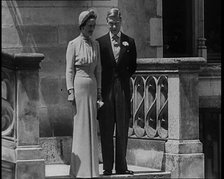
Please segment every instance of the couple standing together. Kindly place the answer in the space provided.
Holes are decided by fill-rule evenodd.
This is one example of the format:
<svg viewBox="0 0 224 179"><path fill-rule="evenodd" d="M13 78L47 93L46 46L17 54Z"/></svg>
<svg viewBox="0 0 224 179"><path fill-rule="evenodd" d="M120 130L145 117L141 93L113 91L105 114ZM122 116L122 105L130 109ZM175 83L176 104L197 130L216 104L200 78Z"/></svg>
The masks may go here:
<svg viewBox="0 0 224 179"><path fill-rule="evenodd" d="M91 39L96 23L97 17L93 10L83 11L79 16L79 23L80 35L68 44L66 55L66 84L68 92L68 99L73 105L75 109L72 148L70 171L70 175L77 178L93 178L99 176L98 144L97 131L97 118L98 118L100 129L104 175L111 175L115 162L115 169L117 174L134 174L127 168L126 155L129 123L130 117L130 101L131 97L130 90L130 78L136 69L136 56L137 56L135 43L133 39L124 34L120 31L122 18L118 8L113 8L108 11L106 19L109 28L109 32L96 40ZM115 158L114 155L114 149L113 138L115 125L116 127ZM97 101L104 104L97 109Z"/></svg>

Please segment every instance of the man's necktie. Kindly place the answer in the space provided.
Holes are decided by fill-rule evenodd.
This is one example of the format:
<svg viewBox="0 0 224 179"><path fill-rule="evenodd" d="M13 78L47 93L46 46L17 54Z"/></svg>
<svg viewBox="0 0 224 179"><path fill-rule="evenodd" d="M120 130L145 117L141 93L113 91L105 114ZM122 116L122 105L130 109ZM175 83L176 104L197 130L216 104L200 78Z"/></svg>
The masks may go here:
<svg viewBox="0 0 224 179"><path fill-rule="evenodd" d="M118 35L115 35L112 37L114 46L117 47L119 46L119 39Z"/></svg>
<svg viewBox="0 0 224 179"><path fill-rule="evenodd" d="M114 47L113 46L113 51L116 62L117 62L119 55L120 50L119 37L116 35L115 34L112 38L113 45Z"/></svg>

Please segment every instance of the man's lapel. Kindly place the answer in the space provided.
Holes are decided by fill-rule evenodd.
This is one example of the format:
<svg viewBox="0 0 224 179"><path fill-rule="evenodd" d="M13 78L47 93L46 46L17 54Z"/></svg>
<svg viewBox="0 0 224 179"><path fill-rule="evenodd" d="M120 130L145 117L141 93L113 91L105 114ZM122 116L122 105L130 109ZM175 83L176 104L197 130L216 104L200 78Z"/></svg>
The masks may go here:
<svg viewBox="0 0 224 179"><path fill-rule="evenodd" d="M112 64L113 63L117 64L116 63L114 56L111 42L109 32L106 37L106 41L105 41L107 49L108 47L109 54L111 58L110 59L112 60Z"/></svg>
<svg viewBox="0 0 224 179"><path fill-rule="evenodd" d="M126 48L123 44L123 43L125 40L124 36L121 32L120 41L120 51L118 61L117 63L119 63L121 60L126 50Z"/></svg>

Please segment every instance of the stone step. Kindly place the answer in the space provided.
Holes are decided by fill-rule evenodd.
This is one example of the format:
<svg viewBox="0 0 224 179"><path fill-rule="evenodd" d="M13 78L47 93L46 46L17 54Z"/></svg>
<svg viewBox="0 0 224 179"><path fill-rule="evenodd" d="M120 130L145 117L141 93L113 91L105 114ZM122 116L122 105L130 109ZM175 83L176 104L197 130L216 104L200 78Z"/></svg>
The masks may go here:
<svg viewBox="0 0 224 179"><path fill-rule="evenodd" d="M63 137L58 137L40 138L40 144L42 148L42 153L45 160L46 167L45 172L46 170L46 179L72 179L69 175L71 150L71 140L72 140L71 136L61 136ZM113 172L114 174L110 176L103 176L102 158L101 153L101 148L99 145L99 161L100 163L99 168L100 178L136 178L148 179L153 178L170 178L170 172L162 172L160 167L157 166L153 163L161 163L160 160L162 160L161 156L164 152L159 151L160 155L155 155L156 154L154 150L154 155L150 155L152 153L144 153L144 149L143 152L144 158L140 156L140 159L145 160L145 156L155 156L159 159L157 160L152 159L154 158L150 158L153 165L147 165L150 163L146 162L144 163L137 160L129 163L128 169L134 171L134 175L116 175L114 170ZM157 149L162 144L154 144L153 147L157 146ZM133 146L131 146L136 148L137 143ZM132 143L131 139L129 142Z"/></svg>
<svg viewBox="0 0 224 179"><path fill-rule="evenodd" d="M131 165L128 166L128 169L134 171L134 175L116 175L114 170L113 173L111 176L103 176L103 167L101 163L99 166L99 170L100 176L97 178L110 178L114 179L131 178L146 179L150 179L161 178L159 179L165 178L163 179L171 178L170 172L165 172L154 169L143 167L142 167ZM70 165L60 164L49 164L51 165L46 165L45 169L46 175L45 179L72 179L69 175L69 173Z"/></svg>

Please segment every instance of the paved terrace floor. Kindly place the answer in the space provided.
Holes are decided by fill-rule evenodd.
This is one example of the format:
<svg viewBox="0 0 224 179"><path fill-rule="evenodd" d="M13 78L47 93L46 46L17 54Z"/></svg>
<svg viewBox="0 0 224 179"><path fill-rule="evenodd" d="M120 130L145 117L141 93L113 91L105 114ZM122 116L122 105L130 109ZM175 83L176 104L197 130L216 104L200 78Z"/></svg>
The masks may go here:
<svg viewBox="0 0 224 179"><path fill-rule="evenodd" d="M128 169L134 171L134 175L116 175L114 170L113 169L113 174L110 176L103 176L103 165L101 164L100 163L99 168L100 178L136 178L140 178L144 176L149 176L150 174L153 179L156 176L160 176L159 178L169 177L171 173L167 172L162 172L158 170L149 168L136 166L130 165L129 164ZM66 178L70 178L69 175L70 165L58 164L48 164L50 165L46 165L45 170L46 174L46 178L62 178L60 177ZM162 175L164 177L161 177L161 173Z"/></svg>

